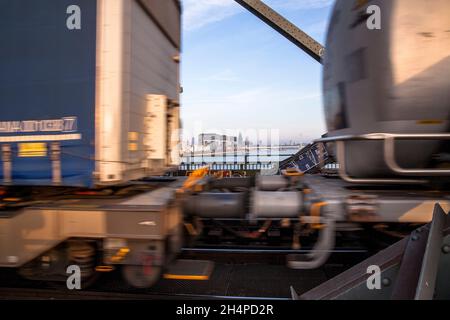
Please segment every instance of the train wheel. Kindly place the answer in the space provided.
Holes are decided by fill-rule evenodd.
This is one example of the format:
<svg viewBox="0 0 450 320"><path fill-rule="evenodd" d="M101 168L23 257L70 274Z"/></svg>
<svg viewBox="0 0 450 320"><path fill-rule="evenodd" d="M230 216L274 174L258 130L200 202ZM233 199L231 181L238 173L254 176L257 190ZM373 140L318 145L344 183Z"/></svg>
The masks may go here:
<svg viewBox="0 0 450 320"><path fill-rule="evenodd" d="M127 283L134 287L139 288L149 288L155 284L160 278L162 271L162 267L158 266L134 265L125 265L122 269L123 276Z"/></svg>
<svg viewBox="0 0 450 320"><path fill-rule="evenodd" d="M93 285L100 275L95 269L96 261L96 248L95 243L89 241L77 240L72 240L66 243L45 253L19 269L18 272L23 278L34 281L41 281L50 287L60 289L67 288L69 278L75 270L69 271L68 266L77 266L80 271L80 289L85 289Z"/></svg>
<svg viewBox="0 0 450 320"><path fill-rule="evenodd" d="M70 264L73 264L79 267L81 272L81 285L82 289L88 288L94 284L99 277L99 273L95 271L96 259L96 251L95 246L91 243L84 241L70 241L68 251Z"/></svg>

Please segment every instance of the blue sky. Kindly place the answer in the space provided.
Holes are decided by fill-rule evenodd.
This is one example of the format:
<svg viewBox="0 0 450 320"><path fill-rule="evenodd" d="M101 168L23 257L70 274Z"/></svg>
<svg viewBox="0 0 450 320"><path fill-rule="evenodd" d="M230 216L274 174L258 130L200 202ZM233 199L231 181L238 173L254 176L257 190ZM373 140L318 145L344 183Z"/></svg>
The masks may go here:
<svg viewBox="0 0 450 320"><path fill-rule="evenodd" d="M226 130L279 130L281 141L306 141L317 138L326 131L322 108L321 85L321 65L232 0L183 0L183 28L182 83L184 90L182 97L182 118L185 137L195 136L200 132L215 132L222 133ZM267 3L314 38L323 44L328 20L332 8L333 0L266 0Z"/></svg>

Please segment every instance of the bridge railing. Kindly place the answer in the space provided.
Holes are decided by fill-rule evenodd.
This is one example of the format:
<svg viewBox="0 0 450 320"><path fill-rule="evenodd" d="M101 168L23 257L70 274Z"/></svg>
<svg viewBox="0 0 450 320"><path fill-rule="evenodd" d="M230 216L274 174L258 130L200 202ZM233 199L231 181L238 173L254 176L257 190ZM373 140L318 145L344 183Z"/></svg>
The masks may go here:
<svg viewBox="0 0 450 320"><path fill-rule="evenodd" d="M235 164L229 163L181 163L178 170L185 171L189 171L196 170L202 167L209 166L210 170L217 171L225 171L229 170L238 171L251 171L270 170L274 170L278 168L278 163L233 163Z"/></svg>

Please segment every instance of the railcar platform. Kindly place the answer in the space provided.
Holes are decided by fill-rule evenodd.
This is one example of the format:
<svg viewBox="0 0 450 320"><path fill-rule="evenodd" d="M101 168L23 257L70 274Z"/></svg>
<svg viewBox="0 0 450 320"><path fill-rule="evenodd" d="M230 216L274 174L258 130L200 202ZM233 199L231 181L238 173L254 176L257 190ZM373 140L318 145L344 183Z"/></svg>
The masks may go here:
<svg viewBox="0 0 450 320"><path fill-rule="evenodd" d="M336 177L330 177L319 175L304 175L303 182L308 191L307 200L314 202L320 201L326 204L327 210L330 216L337 221L379 223L427 223L431 221L433 209L436 203L439 203L446 211L450 210L450 191L428 187L414 186L358 185L348 183Z"/></svg>

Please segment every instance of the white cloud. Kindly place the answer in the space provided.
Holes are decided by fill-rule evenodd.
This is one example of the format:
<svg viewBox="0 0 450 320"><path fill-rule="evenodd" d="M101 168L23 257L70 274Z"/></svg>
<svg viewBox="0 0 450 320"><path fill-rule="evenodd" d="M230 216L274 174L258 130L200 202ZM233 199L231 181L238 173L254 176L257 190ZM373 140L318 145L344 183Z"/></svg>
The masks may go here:
<svg viewBox="0 0 450 320"><path fill-rule="evenodd" d="M232 108L238 110L242 108L248 108L251 106L258 106L257 108L264 106L270 109L273 105L282 104L292 104L304 106L306 108L311 101L320 101L321 96L320 92L315 92L301 91L295 92L279 90L273 90L273 88L267 87L255 87L251 88L246 88L232 94L227 94L207 91L198 93L198 95L185 96L183 100L183 104L195 107L201 109L214 107L215 110L226 110Z"/></svg>
<svg viewBox="0 0 450 320"><path fill-rule="evenodd" d="M230 82L236 82L240 81L240 79L236 73L233 70L229 69L225 69L223 70L218 72L212 75L205 78L204 80L207 81L211 81Z"/></svg>
<svg viewBox="0 0 450 320"><path fill-rule="evenodd" d="M271 6L276 9L276 8L281 9L302 10L315 9L324 8L332 5L335 0L272 0L268 1L265 1L265 3Z"/></svg>
<svg viewBox="0 0 450 320"><path fill-rule="evenodd" d="M240 8L236 6L234 0L183 0L183 23L184 29L188 31L200 28L209 24L223 20L238 13Z"/></svg>
<svg viewBox="0 0 450 320"><path fill-rule="evenodd" d="M234 0L183 0L183 26L186 31L189 31L201 28L209 24L221 21L244 11ZM264 2L276 10L279 9L300 10L317 9L331 6L334 0L268 0Z"/></svg>

